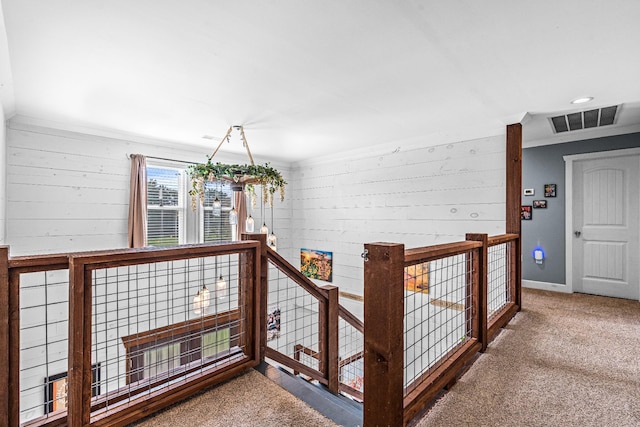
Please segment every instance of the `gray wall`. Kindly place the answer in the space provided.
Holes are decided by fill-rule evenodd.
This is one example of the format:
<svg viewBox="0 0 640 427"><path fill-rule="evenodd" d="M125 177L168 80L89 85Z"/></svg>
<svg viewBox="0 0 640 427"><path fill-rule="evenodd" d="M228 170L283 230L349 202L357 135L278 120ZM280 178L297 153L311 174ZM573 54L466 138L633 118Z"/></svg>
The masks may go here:
<svg viewBox="0 0 640 427"><path fill-rule="evenodd" d="M522 205L532 205L534 200L547 200L548 209L533 209L532 221L522 221L522 250L523 260L522 279L527 280L560 284L565 284L565 168L564 155L614 150L640 146L640 133L631 134L523 149L523 189L531 188L535 189L535 196L522 196ZM531 253L538 244L545 250L546 259L542 265L536 265ZM544 198L544 184L553 183L557 185L557 198Z"/></svg>

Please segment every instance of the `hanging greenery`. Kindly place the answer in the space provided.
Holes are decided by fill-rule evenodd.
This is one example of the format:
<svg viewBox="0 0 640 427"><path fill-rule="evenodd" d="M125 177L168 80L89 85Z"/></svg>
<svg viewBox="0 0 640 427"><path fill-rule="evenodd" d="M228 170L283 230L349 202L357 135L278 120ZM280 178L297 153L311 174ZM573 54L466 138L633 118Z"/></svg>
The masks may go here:
<svg viewBox="0 0 640 427"><path fill-rule="evenodd" d="M247 164L243 165L233 164L225 164L218 162L214 164L211 155L208 159L207 163L190 165L187 170L192 183L192 187L189 193L192 199L192 206L195 210L197 199L204 205L204 186L205 182L228 181L239 190L245 188L252 197L252 204L255 204L255 185L261 185L263 193L263 201L272 205L273 201L273 195L277 190L280 194L280 200L284 200L286 181L278 170L272 167L267 162L264 166L260 165Z"/></svg>

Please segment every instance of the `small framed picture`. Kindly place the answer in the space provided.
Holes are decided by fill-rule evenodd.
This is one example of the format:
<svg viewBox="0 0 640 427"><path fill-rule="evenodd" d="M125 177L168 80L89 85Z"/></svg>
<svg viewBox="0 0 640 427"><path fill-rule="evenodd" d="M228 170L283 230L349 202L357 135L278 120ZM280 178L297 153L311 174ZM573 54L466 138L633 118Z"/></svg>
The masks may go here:
<svg viewBox="0 0 640 427"><path fill-rule="evenodd" d="M521 220L531 220L532 218L532 206L530 205L523 206L525 205L521 206Z"/></svg>
<svg viewBox="0 0 640 427"><path fill-rule="evenodd" d="M528 189L524 189L524 196L533 196L535 194L535 190L532 188L526 188Z"/></svg>
<svg viewBox="0 0 640 427"><path fill-rule="evenodd" d="M545 184L544 187L544 196L547 197L556 197L556 184Z"/></svg>
<svg viewBox="0 0 640 427"><path fill-rule="evenodd" d="M546 209L547 207L547 201L545 200L534 200L533 203L533 208L538 209Z"/></svg>

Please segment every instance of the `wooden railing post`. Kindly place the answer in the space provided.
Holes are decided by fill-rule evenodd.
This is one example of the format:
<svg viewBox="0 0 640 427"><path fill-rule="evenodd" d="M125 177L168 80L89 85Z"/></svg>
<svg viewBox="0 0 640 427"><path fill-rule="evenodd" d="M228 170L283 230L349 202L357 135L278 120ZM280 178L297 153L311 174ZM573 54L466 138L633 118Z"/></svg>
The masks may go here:
<svg viewBox="0 0 640 427"><path fill-rule="evenodd" d="M255 307L257 335L258 342L257 347L258 353L257 355L260 362L265 361L265 354L267 343L267 308L268 286L268 267L266 234L251 234L243 233L240 240L251 240L260 242L259 254L260 262L259 282L255 284L256 288L256 294L254 299L256 304Z"/></svg>
<svg viewBox="0 0 640 427"><path fill-rule="evenodd" d="M91 287L92 279L92 274L90 270L85 270L85 264L77 261L74 257L70 255L69 260L69 309L68 394L68 412L67 421L69 427L77 427L90 425L91 383L92 379L91 366L91 331L92 291Z"/></svg>
<svg viewBox="0 0 640 427"><path fill-rule="evenodd" d="M328 295L327 303L324 305L323 312L320 323L325 330L321 337L322 352L324 359L325 374L328 381L328 389L334 393L338 393L339 383L338 373L339 357L338 329L339 295L339 288L335 286L326 285L321 288L327 291Z"/></svg>
<svg viewBox="0 0 640 427"><path fill-rule="evenodd" d="M522 125L518 123L507 126L506 133L506 181L507 185L506 192L506 220L505 233L518 234L519 238L514 245L516 254L515 273L515 288L514 301L520 311L522 305L521 302L521 221L520 217L522 186Z"/></svg>
<svg viewBox="0 0 640 427"><path fill-rule="evenodd" d="M6 246L0 246L0 377L10 380L10 348L9 331L10 327L9 302L10 298L8 261L9 255L9 248ZM9 425L9 391L10 387L0 387L0 414L7 414L7 418L6 425ZM4 423L0 418L0 424Z"/></svg>
<svg viewBox="0 0 640 427"><path fill-rule="evenodd" d="M404 245L388 243L365 244L364 284L365 346L365 373L364 426L403 426L404 371Z"/></svg>
<svg viewBox="0 0 640 427"><path fill-rule="evenodd" d="M482 242L482 247L478 249L478 253L477 262L474 262L474 276L472 293L473 295L473 307L472 311L473 315L473 335L482 345L481 351L485 351L488 344L488 308L487 304L488 284L488 234L466 234L466 240Z"/></svg>

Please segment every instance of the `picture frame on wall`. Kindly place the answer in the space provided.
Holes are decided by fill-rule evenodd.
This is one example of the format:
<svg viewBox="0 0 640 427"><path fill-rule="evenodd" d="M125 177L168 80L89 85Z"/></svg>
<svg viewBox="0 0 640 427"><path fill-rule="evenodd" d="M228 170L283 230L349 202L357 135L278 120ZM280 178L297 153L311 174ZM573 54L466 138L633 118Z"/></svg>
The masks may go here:
<svg viewBox="0 0 640 427"><path fill-rule="evenodd" d="M545 184L544 187L544 196L547 197L556 197L556 184Z"/></svg>
<svg viewBox="0 0 640 427"><path fill-rule="evenodd" d="M68 372L63 372L45 378L44 383L44 406L45 414L47 414L67 408L68 404L67 396L68 392ZM92 398L100 394L100 363L92 364Z"/></svg>
<svg viewBox="0 0 640 427"><path fill-rule="evenodd" d="M530 205L524 205L522 206L521 207L521 220L531 220L532 218L532 206Z"/></svg>
<svg viewBox="0 0 640 427"><path fill-rule="evenodd" d="M545 200L534 200L533 203L533 208L536 209L546 209L547 207L547 201Z"/></svg>
<svg viewBox="0 0 640 427"><path fill-rule="evenodd" d="M525 188L523 192L524 196L531 196L535 195L535 189L531 188Z"/></svg>

